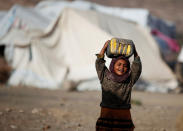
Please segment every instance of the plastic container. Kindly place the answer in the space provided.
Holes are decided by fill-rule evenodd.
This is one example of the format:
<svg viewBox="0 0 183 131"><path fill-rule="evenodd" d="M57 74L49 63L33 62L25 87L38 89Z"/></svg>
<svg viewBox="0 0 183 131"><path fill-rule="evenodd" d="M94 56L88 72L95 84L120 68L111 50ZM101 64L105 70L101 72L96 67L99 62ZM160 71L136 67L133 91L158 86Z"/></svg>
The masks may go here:
<svg viewBox="0 0 183 131"><path fill-rule="evenodd" d="M126 39L116 38L112 38L108 44L107 50L106 51L106 55L110 58L114 58L119 56L123 56L127 58L128 58L133 55L134 51L134 44L132 40Z"/></svg>

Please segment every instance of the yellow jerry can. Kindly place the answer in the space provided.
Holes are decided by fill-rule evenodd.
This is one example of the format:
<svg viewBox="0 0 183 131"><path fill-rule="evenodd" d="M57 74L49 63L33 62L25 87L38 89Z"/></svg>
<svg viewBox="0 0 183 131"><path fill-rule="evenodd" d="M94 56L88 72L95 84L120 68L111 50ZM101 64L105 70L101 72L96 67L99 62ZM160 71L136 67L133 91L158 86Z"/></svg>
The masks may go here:
<svg viewBox="0 0 183 131"><path fill-rule="evenodd" d="M134 48L134 44L132 40L126 39L116 38L112 38L108 44L107 50L106 51L106 55L110 58L112 58L120 56L125 56L123 57L129 58L132 54L133 56Z"/></svg>

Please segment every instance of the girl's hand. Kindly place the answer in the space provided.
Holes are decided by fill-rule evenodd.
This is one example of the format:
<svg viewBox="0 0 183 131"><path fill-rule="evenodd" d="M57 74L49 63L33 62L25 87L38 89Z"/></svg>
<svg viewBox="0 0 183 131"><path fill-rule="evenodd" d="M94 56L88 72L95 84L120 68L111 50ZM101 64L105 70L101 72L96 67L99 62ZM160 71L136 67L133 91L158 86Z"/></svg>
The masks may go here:
<svg viewBox="0 0 183 131"><path fill-rule="evenodd" d="M138 55L138 53L137 53L135 45L134 46L134 57L137 57Z"/></svg>
<svg viewBox="0 0 183 131"><path fill-rule="evenodd" d="M107 48L109 43L110 43L110 40L109 40L105 42L104 46L105 50Z"/></svg>
<svg viewBox="0 0 183 131"><path fill-rule="evenodd" d="M111 41L109 40L107 41L106 41L103 47L100 52L100 55L104 55L105 52L108 46L108 43Z"/></svg>

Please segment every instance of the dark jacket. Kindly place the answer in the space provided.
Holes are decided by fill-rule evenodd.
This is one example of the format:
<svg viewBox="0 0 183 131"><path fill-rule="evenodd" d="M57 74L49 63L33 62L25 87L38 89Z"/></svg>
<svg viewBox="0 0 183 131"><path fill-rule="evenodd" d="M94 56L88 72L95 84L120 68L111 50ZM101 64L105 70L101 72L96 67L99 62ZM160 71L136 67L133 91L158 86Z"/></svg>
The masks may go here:
<svg viewBox="0 0 183 131"><path fill-rule="evenodd" d="M131 91L134 84L135 84L139 77L141 73L142 68L141 63L140 57L135 57L133 62L131 66L131 73L129 77L124 81L121 83L115 82L111 80L107 77L107 75L109 71L105 65L105 61L104 58L99 55L97 55L96 63L96 68L97 74L101 84L102 88L102 101L100 105L102 107L112 108L121 109L130 109L131 107Z"/></svg>

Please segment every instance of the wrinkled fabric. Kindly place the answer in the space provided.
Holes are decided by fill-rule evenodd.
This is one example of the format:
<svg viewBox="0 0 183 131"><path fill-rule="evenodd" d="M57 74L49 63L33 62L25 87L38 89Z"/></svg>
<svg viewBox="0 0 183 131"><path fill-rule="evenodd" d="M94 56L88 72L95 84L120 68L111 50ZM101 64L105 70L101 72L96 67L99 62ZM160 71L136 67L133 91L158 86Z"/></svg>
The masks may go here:
<svg viewBox="0 0 183 131"><path fill-rule="evenodd" d="M96 123L96 131L110 131L108 130L117 131L133 131L135 127L132 120L130 110L128 109L117 109L103 108L102 106L101 111L101 113L99 118L98 119Z"/></svg>
<svg viewBox="0 0 183 131"><path fill-rule="evenodd" d="M171 23L156 17L151 15L149 15L148 18L147 23L149 27L150 25L151 29L156 29L158 30L167 36L174 39L176 38L176 27L174 23Z"/></svg>
<svg viewBox="0 0 183 131"><path fill-rule="evenodd" d="M163 34L163 33L156 29L155 29L151 31L152 34L157 37L165 41L170 49L173 51L178 52L180 49L180 47L175 39L173 39Z"/></svg>

